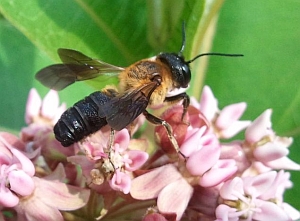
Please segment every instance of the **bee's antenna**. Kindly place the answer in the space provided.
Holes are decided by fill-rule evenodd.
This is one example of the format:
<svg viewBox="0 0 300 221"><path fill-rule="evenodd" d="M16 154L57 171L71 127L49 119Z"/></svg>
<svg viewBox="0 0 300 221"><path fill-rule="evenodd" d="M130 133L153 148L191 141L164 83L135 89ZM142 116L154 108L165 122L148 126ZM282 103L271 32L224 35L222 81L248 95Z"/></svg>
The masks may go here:
<svg viewBox="0 0 300 221"><path fill-rule="evenodd" d="M183 20L182 27L182 45L180 50L178 54L180 57L181 57L184 50L186 41L185 27L185 23Z"/></svg>
<svg viewBox="0 0 300 221"><path fill-rule="evenodd" d="M212 52L210 53L206 53L200 54L196 56L192 59L188 61L184 62L187 64L191 63L200 57L204 56L208 56L212 55L217 56L221 56L236 57L245 56L242 54L233 54L217 53ZM186 40L185 23L183 20L182 25L182 43L180 51L178 52L178 56L182 57L183 52L185 48Z"/></svg>
<svg viewBox="0 0 300 221"><path fill-rule="evenodd" d="M200 54L195 57L192 59L188 61L186 61L187 64L191 63L200 57L205 56L215 55L216 56L221 56L236 57L240 57L245 55L241 54L229 54L221 53L217 53L211 52L213 53L206 53Z"/></svg>

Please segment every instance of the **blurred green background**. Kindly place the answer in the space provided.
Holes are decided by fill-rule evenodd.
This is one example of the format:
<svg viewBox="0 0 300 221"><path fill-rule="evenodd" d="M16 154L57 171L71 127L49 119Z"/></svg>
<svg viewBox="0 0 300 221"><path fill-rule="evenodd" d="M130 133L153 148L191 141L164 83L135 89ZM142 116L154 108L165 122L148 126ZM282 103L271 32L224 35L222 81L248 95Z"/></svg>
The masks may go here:
<svg viewBox="0 0 300 221"><path fill-rule="evenodd" d="M279 136L294 136L294 142L290 149L290 158L300 163L300 92L299 88L300 78L299 74L300 70L299 54L300 50L300 0L274 0L270 1L250 0L212 0L161 1L157 0L140 1L120 1L73 0L58 1L36 0L21 1L15 0L0 0L0 74L0 100L0 127L6 130L18 131L24 124L24 111L29 88L36 87L43 97L48 90L34 79L34 74L41 68L59 61L56 51L59 47L72 48L115 65L126 66L137 60L154 55L161 51L179 51L181 43L181 22L186 21L187 43L184 53L188 60L200 52L207 51L230 53L243 53L246 57L238 58L210 57L208 66L205 59L199 59L193 65L193 80L190 95L199 97L201 89L198 85L209 84L219 101L220 108L232 103L245 101L249 104L243 119L254 119L266 109L273 108L273 127ZM94 90L96 90L84 83L79 83L59 93L62 101L67 101L69 106ZM285 200L300 210L300 172L292 172L293 189L286 191ZM214 23L219 11L218 24ZM211 49L210 44L213 39L213 44Z"/></svg>

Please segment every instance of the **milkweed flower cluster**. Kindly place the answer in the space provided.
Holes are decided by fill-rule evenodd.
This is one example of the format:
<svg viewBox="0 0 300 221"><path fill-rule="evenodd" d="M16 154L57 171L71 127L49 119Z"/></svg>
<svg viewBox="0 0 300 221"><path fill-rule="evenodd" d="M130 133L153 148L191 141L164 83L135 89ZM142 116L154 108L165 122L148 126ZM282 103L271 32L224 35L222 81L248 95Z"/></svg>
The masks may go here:
<svg viewBox="0 0 300 221"><path fill-rule="evenodd" d="M48 158L50 149L44 148L44 144L50 147L55 146L58 148L58 144L53 138L52 132L53 124L56 120L55 116L59 116L64 109L64 105L58 107L58 97L56 92L50 91L42 102L36 90L32 89L29 96L25 120L28 125L28 127L22 129L19 137L6 132L0 132L0 205L1 211L0 220L64 220L62 213L59 211L70 211L77 210L85 205L89 198L90 192L88 189L77 186L67 184L65 181L67 177L63 164L58 161L54 162L52 159ZM57 111L52 111L55 107ZM50 162L53 162L52 166Z"/></svg>
<svg viewBox="0 0 300 221"><path fill-rule="evenodd" d="M30 91L25 114L26 127L22 129L19 136L4 132L0 132L0 220L20 220L24 221L47 220L51 221L70 220L139 220L147 221L206 220L228 221L247 220L296 220L300 218L300 213L282 199L285 190L292 187L289 170L300 170L300 165L288 158L289 148L293 138L278 136L272 129L270 108L252 121L240 120L246 108L246 102L229 105L220 110L217 101L209 87L204 86L200 102L193 98L183 119L183 108L180 104L167 108L161 117L171 125L181 153L176 152L163 126L156 126L153 132L148 128L139 127L144 121L143 117L137 118L134 130L125 129L115 132L107 126L81 141L67 148L63 147L54 137L53 126L65 109L65 104L60 105L56 91L50 91L42 101L34 88ZM235 139L237 134L243 134L244 139Z"/></svg>

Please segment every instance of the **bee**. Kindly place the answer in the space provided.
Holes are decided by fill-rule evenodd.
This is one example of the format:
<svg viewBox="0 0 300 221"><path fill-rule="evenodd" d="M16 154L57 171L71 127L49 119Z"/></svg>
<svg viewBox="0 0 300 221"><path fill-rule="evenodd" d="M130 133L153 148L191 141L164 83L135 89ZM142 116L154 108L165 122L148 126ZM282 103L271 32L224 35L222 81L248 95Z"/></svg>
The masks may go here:
<svg viewBox="0 0 300 221"><path fill-rule="evenodd" d="M81 81L110 75L118 76L119 80L118 88L105 88L100 91L96 91L78 102L64 112L54 127L54 133L56 138L63 146L67 147L81 140L99 130L105 125L109 125L113 131L118 131L129 126L139 115L143 114L148 121L156 125L163 125L174 148L179 152L179 147L173 134L171 126L164 120L151 114L146 110L149 106L182 101L183 111L182 120L186 113L190 99L186 92L191 80L191 72L189 64L201 56L209 55L232 56L242 56L238 54L207 53L198 55L191 60L186 61L182 55L185 45L185 30L183 24L182 33L183 38L180 51L177 53L160 53L156 56L138 61L131 65L125 68L112 65L99 60L90 58L78 51L62 48L58 49L58 54L63 63L51 65L39 71L36 75L36 79L46 86L56 90L61 90L77 81Z"/></svg>

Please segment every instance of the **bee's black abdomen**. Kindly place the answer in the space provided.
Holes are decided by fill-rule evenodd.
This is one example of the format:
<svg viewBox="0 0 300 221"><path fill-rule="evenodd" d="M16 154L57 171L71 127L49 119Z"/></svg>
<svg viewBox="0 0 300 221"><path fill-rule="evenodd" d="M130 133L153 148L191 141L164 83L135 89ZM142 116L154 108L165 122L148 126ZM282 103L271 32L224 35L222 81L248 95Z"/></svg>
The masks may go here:
<svg viewBox="0 0 300 221"><path fill-rule="evenodd" d="M111 99L110 97L103 93L99 91L93 93L81 100L76 103L71 107L64 112L54 127L54 133L56 138L62 145L66 147L71 145L81 140L85 137L97 131L107 124L105 117L99 117L99 108Z"/></svg>

